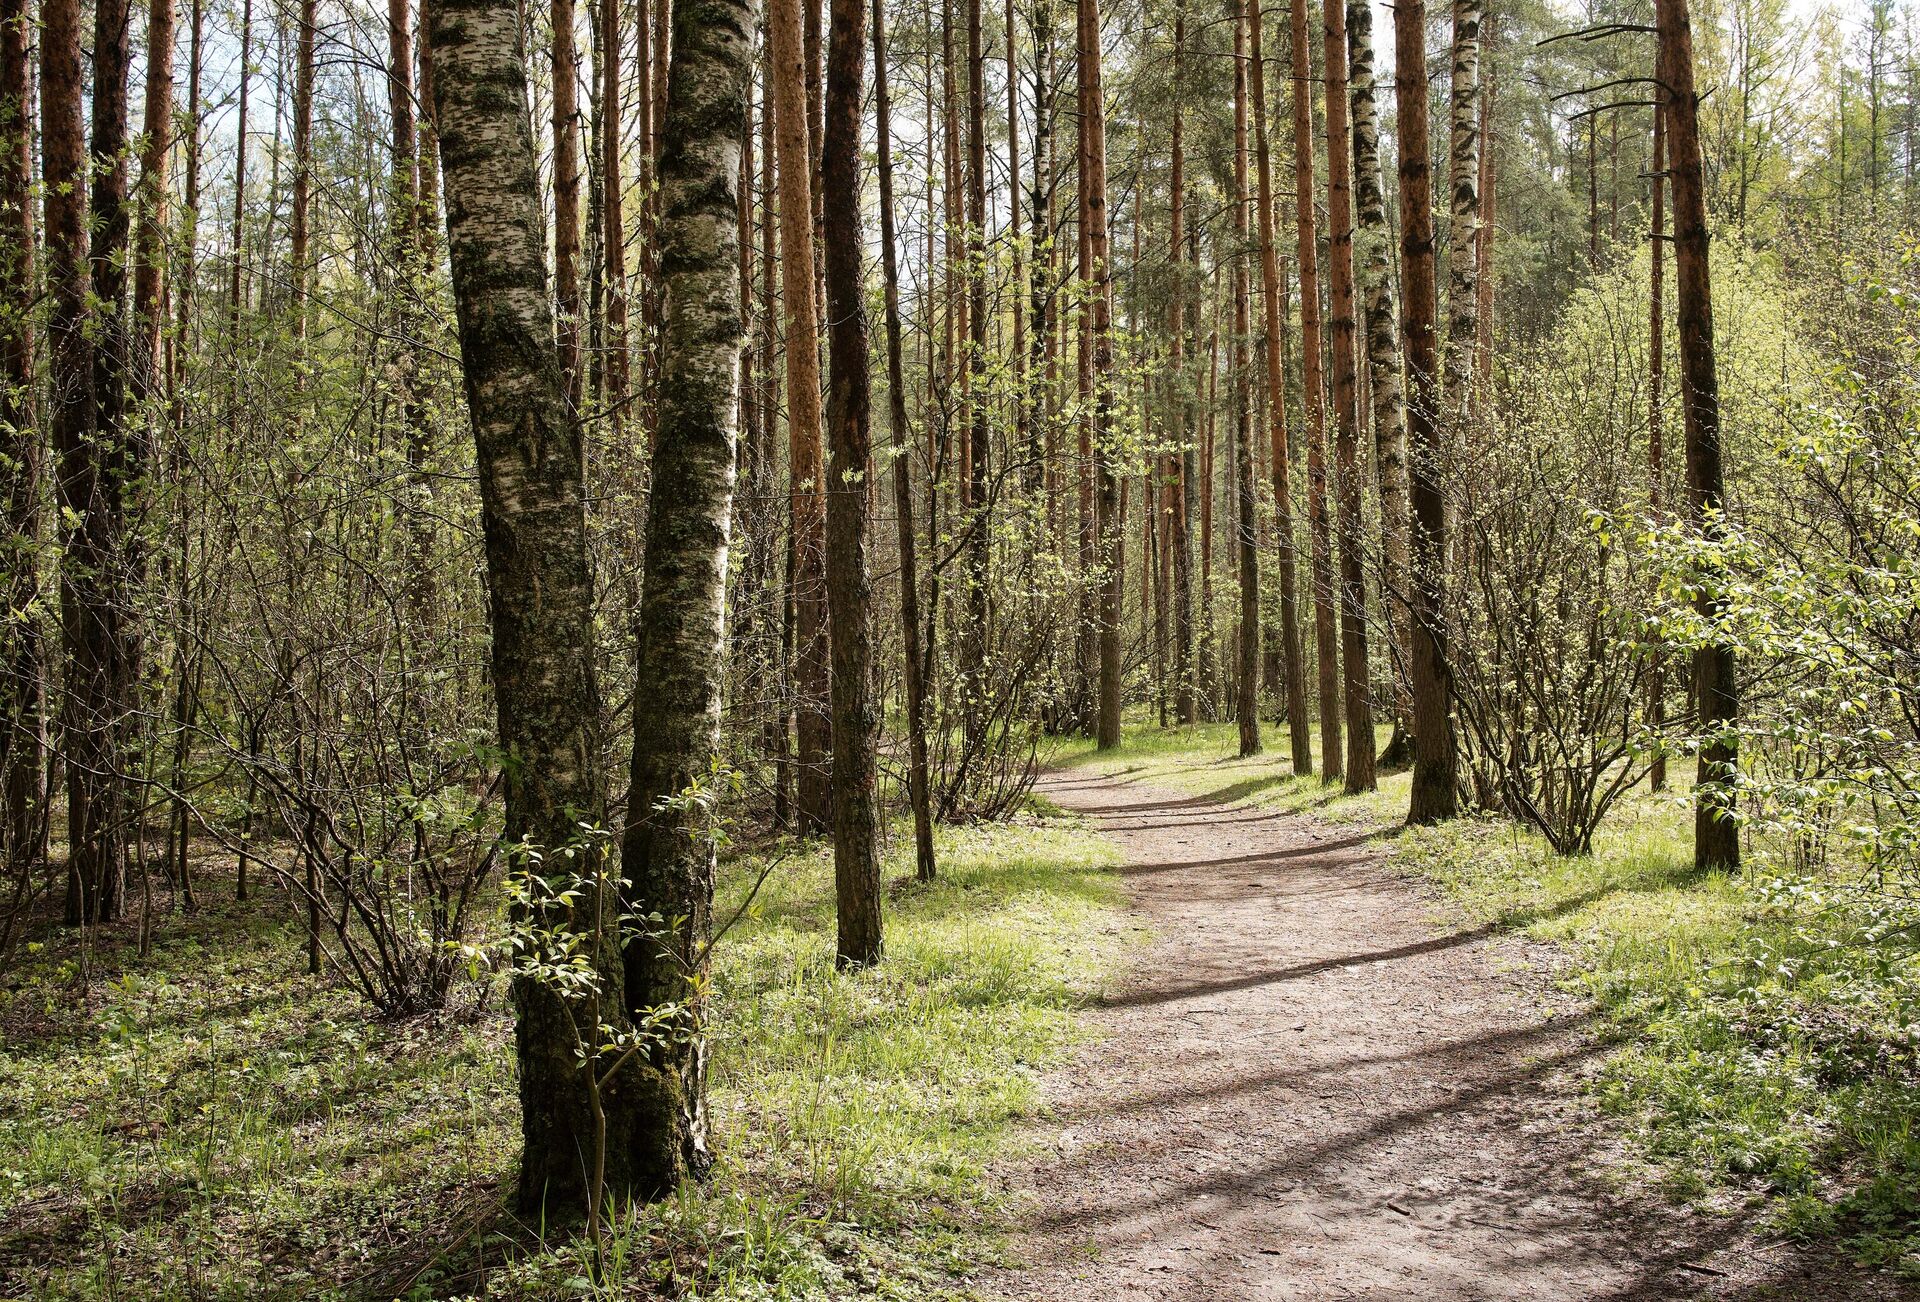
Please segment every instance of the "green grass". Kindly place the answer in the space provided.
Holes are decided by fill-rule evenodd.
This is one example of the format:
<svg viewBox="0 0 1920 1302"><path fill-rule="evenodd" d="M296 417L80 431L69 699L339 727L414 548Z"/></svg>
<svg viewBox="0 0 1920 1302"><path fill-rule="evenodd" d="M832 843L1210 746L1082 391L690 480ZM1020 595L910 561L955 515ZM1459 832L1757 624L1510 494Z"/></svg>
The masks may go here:
<svg viewBox="0 0 1920 1302"><path fill-rule="evenodd" d="M300 934L270 910L230 905L166 922L149 959L103 949L83 997L68 953L33 954L0 999L0 1296L67 1298L441 1297L579 1297L586 1268L579 1244L501 1212L518 1145L510 1029L497 987L456 1016L377 1024L350 995L299 974ZM789 848L748 914L716 951L713 1106L720 1165L711 1184L618 1224L604 1293L722 1298L937 1297L962 1289L966 1270L992 1254L1000 1212L982 1175L1037 1106L1036 1078L1076 1036L1074 1009L1095 991L1128 941L1108 843L1065 822L942 830L942 881L896 887L889 902L887 962L852 976L832 970L831 862L822 847ZM737 908L758 865L745 856L723 870L720 917Z"/></svg>
<svg viewBox="0 0 1920 1302"><path fill-rule="evenodd" d="M1129 728L1121 750L1101 754L1082 744L1060 748L1061 761L1178 791L1377 827L1397 866L1435 881L1472 920L1558 943L1572 956L1567 981L1592 997L1614 1049L1596 1087L1605 1106L1630 1128L1673 1195L1756 1215L1777 1232L1800 1237L1837 1237L1859 1258L1913 1272L1920 1257L1920 910L1904 890L1869 890L1847 871L1791 874L1776 846L1755 846L1741 875L1696 875L1691 862L1690 774L1680 770L1664 796L1636 790L1603 825L1589 858L1556 857L1540 837L1499 818L1468 818L1435 828L1399 829L1407 798L1406 774L1384 776L1378 793L1349 797L1288 773L1284 734L1268 726L1265 755L1241 761L1230 724L1181 729Z"/></svg>

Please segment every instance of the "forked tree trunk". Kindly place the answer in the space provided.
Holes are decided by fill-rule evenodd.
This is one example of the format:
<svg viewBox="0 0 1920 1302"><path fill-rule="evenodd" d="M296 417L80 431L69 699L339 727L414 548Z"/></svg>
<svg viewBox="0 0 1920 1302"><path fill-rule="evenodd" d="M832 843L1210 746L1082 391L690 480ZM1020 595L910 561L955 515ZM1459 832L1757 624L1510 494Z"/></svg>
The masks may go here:
<svg viewBox="0 0 1920 1302"><path fill-rule="evenodd" d="M1297 598L1297 541L1292 496L1290 436L1287 430L1283 354L1279 345L1284 327L1262 44L1264 18L1256 6L1251 29L1251 84L1258 166L1259 232L1266 346L1264 350L1271 443L1271 475L1275 502L1285 708L1293 772L1303 775L1313 772L1311 727L1307 712L1305 671Z"/></svg>
<svg viewBox="0 0 1920 1302"><path fill-rule="evenodd" d="M1260 753L1259 713L1260 623L1256 498L1250 406L1250 366L1246 344L1250 331L1249 290L1245 251L1248 246L1248 11L1254 0L1236 0L1234 15L1234 152L1233 167L1234 291L1233 406L1235 531L1240 607L1236 640L1236 709L1241 757Z"/></svg>
<svg viewBox="0 0 1920 1302"><path fill-rule="evenodd" d="M555 853L578 840L578 824L605 825L607 804L598 733L600 702L594 671L593 592L585 538L583 439L567 405L553 334L538 216L540 197L515 10L491 0L438 0L427 36L436 57L435 109L446 187L446 224L467 402L475 440L492 618L492 675L501 747L513 760L504 767L505 841ZM516 1198L523 1209L580 1207L596 1130L587 1085L575 1053L576 1035L597 1036L597 1028L575 1027L569 1006L551 986L523 975L513 983L524 1148ZM634 1187L633 1140L644 1117L642 1092L632 1089L607 1098L608 1186L624 1192ZM624 974L616 936L603 934L586 949L610 1020L622 1025ZM578 907L595 908L591 890Z"/></svg>
<svg viewBox="0 0 1920 1302"><path fill-rule="evenodd" d="M1446 512L1438 431L1440 395L1437 367L1437 321L1424 0L1402 0L1395 8L1397 134L1399 150L1403 338L1406 366L1411 525L1409 575L1412 633L1410 686L1413 698L1414 756L1408 821L1423 824L1451 817L1457 812L1455 743L1451 715L1451 672L1447 657L1445 600Z"/></svg>
<svg viewBox="0 0 1920 1302"><path fill-rule="evenodd" d="M865 0L832 0L829 22L821 183L830 353L827 572L832 650L833 763L833 827L838 929L837 965L844 967L875 964L882 953L881 883L877 839L877 746L879 723L872 682L872 597L869 558L871 522L869 332L864 295L860 179L863 80L867 53Z"/></svg>
<svg viewBox="0 0 1920 1302"><path fill-rule="evenodd" d="M1344 761L1337 677L1337 648L1326 532L1324 447L1326 408L1316 235L1315 228L1314 142L1311 103L1314 87L1311 69L1306 0L1290 0L1290 21L1297 248L1300 295L1300 343L1304 405L1308 430L1310 562L1318 666L1317 687L1323 779L1330 782L1341 777Z"/></svg>
<svg viewBox="0 0 1920 1302"><path fill-rule="evenodd" d="M932 835L925 709L924 663L920 653L922 639L918 584L909 434L903 359L891 146L891 130L884 0L872 0L872 37L875 78L876 130L888 375L890 440L900 568L899 582L909 756L908 787L914 821L916 876L922 882L934 880L936 867Z"/></svg>
<svg viewBox="0 0 1920 1302"><path fill-rule="evenodd" d="M1331 307L1335 424L1334 489L1339 547L1338 570L1339 623L1346 736L1345 790L1352 794L1375 787L1375 746L1371 711L1362 552L1364 529L1358 432L1359 414L1353 257L1352 142L1348 103L1346 9L1343 0L1327 0L1323 7L1328 149L1329 278Z"/></svg>
<svg viewBox="0 0 1920 1302"><path fill-rule="evenodd" d="M768 56L771 67L779 184L781 264L785 317L787 405L794 542L795 678L798 733L797 813L801 831L818 834L830 827L827 613L825 587L825 487L821 457L821 411L810 141L801 0L771 0L767 8Z"/></svg>
<svg viewBox="0 0 1920 1302"><path fill-rule="evenodd" d="M1677 320L1685 436L1688 501L1691 519L1711 542L1723 536L1724 486L1710 288L1708 240L1689 11L1686 0L1658 0L1656 8L1659 48L1657 71L1667 116L1668 170L1672 185ZM1731 870L1740 864L1739 828L1733 817L1738 761L1735 731L1739 709L1733 648L1715 642L1696 651L1692 670L1702 743L1696 788L1695 867ZM1711 621L1720 617L1724 605L1704 584L1697 605L1702 618Z"/></svg>
<svg viewBox="0 0 1920 1302"><path fill-rule="evenodd" d="M1405 411L1395 325L1390 240L1380 165L1371 4L1364 0L1348 0L1349 80L1353 110L1356 218L1355 265L1366 321L1366 355L1370 379L1377 476L1382 525L1381 580L1383 619L1392 642L1392 673L1395 686L1395 734L1381 760L1403 765L1411 744L1406 735L1410 703L1405 689L1409 651L1409 629L1406 581L1408 566L1408 498Z"/></svg>

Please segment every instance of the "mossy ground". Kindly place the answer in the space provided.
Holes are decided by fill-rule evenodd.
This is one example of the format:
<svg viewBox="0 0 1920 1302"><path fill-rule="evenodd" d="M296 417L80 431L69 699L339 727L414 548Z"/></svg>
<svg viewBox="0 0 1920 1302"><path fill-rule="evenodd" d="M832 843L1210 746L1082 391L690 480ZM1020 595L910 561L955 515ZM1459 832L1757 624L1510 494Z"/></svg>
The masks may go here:
<svg viewBox="0 0 1920 1302"><path fill-rule="evenodd" d="M105 936L80 980L80 956L58 937L10 975L0 1005L0 1296L101 1299L671 1296L719 1298L933 1297L964 1290L966 1271L993 1251L999 1215L982 1174L1037 1105L1036 1079L1077 1034L1073 1013L1113 967L1129 936L1106 842L1064 823L1029 817L1011 825L942 830L940 882L892 887L886 963L865 973L836 974L832 960L831 865L824 846L760 848L786 856L716 953L714 1108L721 1162L711 1185L618 1223L601 1283L591 1285L584 1247L556 1228L503 1213L519 1138L508 1023L496 981L464 990L458 1012L399 1023L373 1022L353 996L302 973L299 928L269 900L237 906L209 880L199 915L164 918L152 955L140 960L127 937ZM720 916L738 908L759 865L752 853L725 866ZM888 877L902 878L907 839L896 834Z"/></svg>

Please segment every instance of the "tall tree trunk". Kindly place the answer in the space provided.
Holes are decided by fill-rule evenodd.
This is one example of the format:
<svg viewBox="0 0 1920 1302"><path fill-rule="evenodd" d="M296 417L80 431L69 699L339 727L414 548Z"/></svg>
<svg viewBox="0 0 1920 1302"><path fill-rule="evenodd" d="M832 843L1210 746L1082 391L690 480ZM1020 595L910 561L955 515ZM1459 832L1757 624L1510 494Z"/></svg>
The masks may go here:
<svg viewBox="0 0 1920 1302"><path fill-rule="evenodd" d="M1197 472L1195 451L1192 446L1193 424L1186 350L1188 285L1186 279L1184 116L1186 28L1186 0L1176 0L1169 186L1169 258L1175 273L1169 309L1172 397L1175 477L1174 516L1172 520L1175 708L1175 722L1184 725L1196 721L1195 703L1191 529L1193 481Z"/></svg>
<svg viewBox="0 0 1920 1302"><path fill-rule="evenodd" d="M1450 206L1448 324L1444 363L1452 439L1457 447L1463 444L1467 424L1475 415L1474 351L1477 346L1479 191L1481 141L1479 127L1479 57L1483 0L1453 0L1449 202Z"/></svg>
<svg viewBox="0 0 1920 1302"><path fill-rule="evenodd" d="M420 132L415 121L414 61L408 0L388 0L390 160L389 245L399 276L395 370L402 415L409 482L407 516L408 544L407 604L416 637L432 637L433 600L432 563L434 516L427 461L431 448L431 425L422 381L418 338L424 324L420 306L432 281L422 234L421 183L419 172Z"/></svg>
<svg viewBox="0 0 1920 1302"><path fill-rule="evenodd" d="M1251 28L1252 96L1258 163L1258 194L1261 266L1266 346L1264 350L1271 449L1271 473L1276 511L1275 522L1278 544L1284 696L1293 772L1304 775L1313 772L1311 727L1307 712L1305 670L1297 600L1297 549L1291 485L1291 443L1286 423L1285 380L1280 342L1283 332L1281 282L1275 224L1275 205L1265 88L1265 61L1262 52L1264 17L1256 6Z"/></svg>
<svg viewBox="0 0 1920 1302"><path fill-rule="evenodd" d="M594 668L593 596L584 518L584 457L579 427L569 410L552 331L530 111L515 11L488 0L437 0L427 36L435 56L435 115L445 176L447 233L467 401L475 439L492 622L492 677L501 747L506 754L504 842L555 855L578 840L578 825L604 826L607 801L598 734L600 703ZM524 974L513 982L524 1148L517 1195L521 1207L580 1205L587 1193L586 1156L595 1150L593 1107L575 1044L598 1042L598 1026L580 1026L569 1003L548 984ZM643 1092L631 1088L608 1095L606 1125L609 1186L622 1191L633 1189L632 1140L643 1119ZM600 1015L624 1026L624 975L616 935L601 930L584 950L601 993ZM599 873L589 873L578 916L596 916Z"/></svg>
<svg viewBox="0 0 1920 1302"><path fill-rule="evenodd" d="M1366 317L1366 353L1370 380L1377 474L1382 526L1381 584L1384 622L1394 649L1392 671L1395 688L1395 734L1381 760L1403 765L1410 745L1405 732L1410 706L1404 688L1409 651L1406 586L1408 563L1408 499L1405 413L1395 326L1390 241L1381 174L1371 5L1364 0L1348 0L1349 78L1353 111L1356 216L1356 271Z"/></svg>
<svg viewBox="0 0 1920 1302"><path fill-rule="evenodd" d="M1494 238L1496 227L1496 170L1494 156L1493 117L1495 97L1495 68L1492 56L1495 26L1494 17L1489 15L1483 18L1482 41L1482 74L1479 110L1480 158L1480 195L1481 209L1476 248L1476 280L1478 295L1476 310L1476 384L1483 401L1490 387L1492 372L1492 339L1495 281L1493 269Z"/></svg>
<svg viewBox="0 0 1920 1302"><path fill-rule="evenodd" d="M133 308L136 317L132 333L135 350L129 368L136 402L144 404L157 400L163 390L165 311L163 291L168 206L170 201L169 166L173 143L174 90L171 72L176 16L173 0L151 0L148 16L147 72L144 99L139 200L140 222L135 257Z"/></svg>
<svg viewBox="0 0 1920 1302"><path fill-rule="evenodd" d="M552 162L554 200L555 301L560 360L570 403L578 408L582 398L580 262L581 248L580 213L580 169L575 0L551 0Z"/></svg>
<svg viewBox="0 0 1920 1302"><path fill-rule="evenodd" d="M1313 90L1306 0L1290 0L1292 95L1303 396L1308 428L1310 563L1314 601L1317 662L1317 691L1323 778L1331 783L1343 773L1342 714L1338 691L1338 652L1327 535L1324 458L1326 406L1317 250L1315 232L1314 142L1311 105Z"/></svg>
<svg viewBox="0 0 1920 1302"><path fill-rule="evenodd" d="M1413 700L1414 756L1408 821L1427 824L1457 813L1455 744L1451 714L1451 669L1447 657L1445 597L1446 511L1438 430L1440 394L1437 370L1437 321L1424 0L1402 0L1395 9L1397 135L1399 151L1403 341L1407 387L1411 525L1409 579L1412 630L1411 689Z"/></svg>
<svg viewBox="0 0 1920 1302"><path fill-rule="evenodd" d="M990 561L991 543L990 494L991 415L987 399L988 336L986 235L985 62L981 0L967 0L968 129L965 180L968 316L968 465L965 478L971 489L971 510L967 519L968 635L965 640L967 705L964 712L971 728L988 685L983 681L991 638Z"/></svg>
<svg viewBox="0 0 1920 1302"><path fill-rule="evenodd" d="M844 967L877 963L882 951L881 884L877 840L877 747L879 721L873 694L871 583L869 564L871 514L869 340L862 269L864 243L860 217L861 114L866 47L865 0L832 0L829 23L822 178L830 363L828 421L827 575L832 647L834 852L838 925L837 964Z"/></svg>
<svg viewBox="0 0 1920 1302"><path fill-rule="evenodd" d="M625 404L629 388L629 350L627 326L628 291L626 261L625 185L623 160L622 37L620 0L602 0L599 74L602 213L603 230L601 239L605 301L606 392L609 417L617 446L626 420Z"/></svg>
<svg viewBox="0 0 1920 1302"><path fill-rule="evenodd" d="M1078 79L1081 144L1080 219L1086 230L1091 320L1092 442L1097 485L1098 561L1101 585L1096 622L1098 645L1097 745L1103 750L1119 746L1121 731L1121 670L1120 637L1122 585L1124 580L1119 478L1116 465L1119 454L1112 436L1112 390L1111 289L1107 199L1107 162L1101 60L1101 24L1098 0L1077 0Z"/></svg>
<svg viewBox="0 0 1920 1302"><path fill-rule="evenodd" d="M1323 7L1328 146L1329 273L1335 422L1335 496L1339 551L1338 596L1346 733L1345 790L1351 794L1375 787L1375 747L1371 710L1362 553L1364 528L1358 430L1359 417L1353 253L1352 146L1348 99L1346 9L1344 0L1326 0Z"/></svg>
<svg viewBox="0 0 1920 1302"><path fill-rule="evenodd" d="M798 812L801 831L817 834L830 826L828 682L825 576L825 486L821 457L821 409L811 173L812 148L808 131L807 85L800 0L770 0L767 17L778 157L781 259L786 326L786 378L795 555L796 689L798 724Z"/></svg>
<svg viewBox="0 0 1920 1302"><path fill-rule="evenodd" d="M1241 757L1260 753L1259 713L1260 621L1255 477L1250 416L1249 291L1246 256L1249 241L1248 140L1248 10L1255 0L1236 0L1234 16L1234 154L1233 166L1234 292L1233 409L1235 522L1240 609L1236 641L1236 709Z"/></svg>
<svg viewBox="0 0 1920 1302"><path fill-rule="evenodd" d="M1707 224L1689 12L1686 0L1657 0L1656 10L1659 50L1656 76L1663 85L1669 174L1672 186L1677 314L1685 440L1688 503L1692 521L1710 543L1723 536L1724 487L1710 285ZM1697 869L1733 869L1740 863L1739 828L1733 816L1738 765L1736 739L1738 693L1733 648L1716 642L1698 649L1693 660L1694 688L1702 740L1696 789L1695 860ZM1697 609L1709 623L1721 616L1724 602L1703 585Z"/></svg>
<svg viewBox="0 0 1920 1302"><path fill-rule="evenodd" d="M1648 480L1650 516L1658 522L1664 513L1664 354L1665 170L1667 166L1665 112L1658 103L1653 110L1654 123L1650 180L1649 370L1649 441ZM1658 734L1665 725L1665 654L1656 644L1651 655L1648 671L1648 724ZM1656 750L1649 769L1649 787L1656 793L1666 788L1666 755Z"/></svg>
<svg viewBox="0 0 1920 1302"><path fill-rule="evenodd" d="M134 679L126 597L127 497L140 465L124 416L128 341L123 302L128 234L126 141L129 16L125 0L107 0L95 8L92 93L92 159L80 131L79 15L57 0L42 12L43 172L46 180L49 278L53 285L52 434L59 461L56 489L65 524L62 577L63 642L68 664L62 728L67 753L69 857L66 921L76 925L118 917L124 848L121 772Z"/></svg>
<svg viewBox="0 0 1920 1302"><path fill-rule="evenodd" d="M635 696L633 763L622 858L632 912L673 919L666 937L637 937L626 946L626 997L636 1023L660 1008L680 1006L689 1037L660 1046L640 1066L640 1120L634 1164L643 1194L662 1195L686 1175L704 1176L710 1165L705 1106L706 1043L700 1035L711 921L715 845L696 810L677 798L706 778L720 745L728 555L731 532L740 352L746 338L736 285L741 230L738 219L740 143L747 128L757 7L752 0L681 0L674 6L673 67L660 127L660 253L665 282L658 433L648 516L638 661L646 680Z"/></svg>
<svg viewBox="0 0 1920 1302"><path fill-rule="evenodd" d="M43 541L43 448L33 398L35 383L33 315L35 277L29 9L25 0L0 2L0 464L4 464L5 531L0 563L8 577L3 599L9 612L28 610L40 585L38 552ZM21 871L45 852L48 788L48 739L45 648L37 619L13 619L3 642L5 661L0 664L0 756L0 870Z"/></svg>
<svg viewBox="0 0 1920 1302"><path fill-rule="evenodd" d="M872 0L873 58L875 73L876 128L889 399L890 441L893 453L892 472L900 563L899 582L909 756L908 783L915 830L916 877L923 882L933 880L936 870L932 831L925 710L925 666L920 653L922 639L917 572L909 432L903 359L891 146L890 106L884 0Z"/></svg>

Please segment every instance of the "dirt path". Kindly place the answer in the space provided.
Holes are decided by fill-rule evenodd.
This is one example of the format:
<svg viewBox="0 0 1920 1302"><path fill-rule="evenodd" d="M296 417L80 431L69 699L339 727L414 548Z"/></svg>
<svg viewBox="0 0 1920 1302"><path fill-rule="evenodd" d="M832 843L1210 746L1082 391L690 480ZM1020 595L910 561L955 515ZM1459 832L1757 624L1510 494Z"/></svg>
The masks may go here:
<svg viewBox="0 0 1920 1302"><path fill-rule="evenodd" d="M1303 818L1232 809L1111 778L1066 773L1042 781L1049 798L1088 817L1125 848L1134 907L1156 936L1124 984L1093 1015L1104 1035L1053 1081L1044 1160L1016 1176L1033 1209L1016 1250L1034 1266L984 1283L986 1296L1033 1299L1433 1299L1876 1298L1898 1296L1892 1284L1829 1271L1745 1234L1735 1218L1684 1213L1620 1187L1608 1132L1578 1090L1578 1078L1601 1061L1578 1004L1555 992L1540 970L1552 951L1447 920L1446 906L1391 871L1359 832Z"/></svg>

